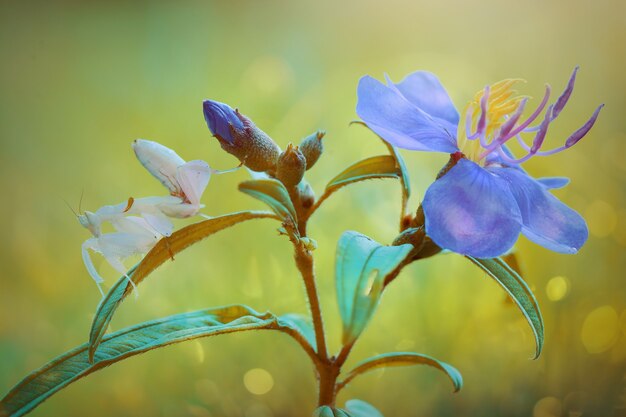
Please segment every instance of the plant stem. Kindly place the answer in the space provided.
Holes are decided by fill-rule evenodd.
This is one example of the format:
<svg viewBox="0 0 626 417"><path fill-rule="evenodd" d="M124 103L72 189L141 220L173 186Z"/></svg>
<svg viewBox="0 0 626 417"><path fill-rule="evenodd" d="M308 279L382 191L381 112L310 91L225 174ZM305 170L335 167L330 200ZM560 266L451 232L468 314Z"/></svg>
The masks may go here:
<svg viewBox="0 0 626 417"><path fill-rule="evenodd" d="M300 242L294 244L295 250L294 256L297 267L302 275L310 307L313 324L316 338L317 354L322 362L329 362L326 345L324 329L319 299L315 279L313 259L310 251L305 248Z"/></svg>
<svg viewBox="0 0 626 417"><path fill-rule="evenodd" d="M318 406L327 405L334 405L336 393L336 382L341 366L329 357L326 344L325 335L321 311L315 278L313 258L311 252L298 242L294 242L295 252L294 256L296 264L303 278L310 307L313 324L316 338L316 351L318 360L314 361L316 367L319 387Z"/></svg>
<svg viewBox="0 0 626 417"><path fill-rule="evenodd" d="M340 366L337 366L334 362L331 361L318 368L319 378L319 387L318 406L324 406L322 405L334 406L337 392L336 388L337 384L336 383L340 370Z"/></svg>

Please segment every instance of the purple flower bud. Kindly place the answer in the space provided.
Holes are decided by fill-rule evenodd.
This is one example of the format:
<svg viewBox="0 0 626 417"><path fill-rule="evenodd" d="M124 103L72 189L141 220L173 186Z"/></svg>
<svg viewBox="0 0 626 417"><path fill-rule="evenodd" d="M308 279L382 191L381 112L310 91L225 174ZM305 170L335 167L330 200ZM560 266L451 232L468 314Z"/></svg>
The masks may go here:
<svg viewBox="0 0 626 417"><path fill-rule="evenodd" d="M565 143L565 147L568 148L574 145L586 135L593 126L598 117L600 110L605 106L602 103L594 112L590 119L580 128L576 131L567 139Z"/></svg>
<svg viewBox="0 0 626 417"><path fill-rule="evenodd" d="M264 132L260 129L247 117L223 103L206 99L203 103L203 108L205 119L210 130L220 143L222 148L239 159L241 163L254 171L261 172L274 171L281 151L277 144Z"/></svg>
<svg viewBox="0 0 626 417"><path fill-rule="evenodd" d="M244 128L243 122L236 111L226 104L217 101L209 100L205 100L203 103L204 116L207 124L212 134L223 140L233 143L234 139L232 134L231 127L240 130Z"/></svg>

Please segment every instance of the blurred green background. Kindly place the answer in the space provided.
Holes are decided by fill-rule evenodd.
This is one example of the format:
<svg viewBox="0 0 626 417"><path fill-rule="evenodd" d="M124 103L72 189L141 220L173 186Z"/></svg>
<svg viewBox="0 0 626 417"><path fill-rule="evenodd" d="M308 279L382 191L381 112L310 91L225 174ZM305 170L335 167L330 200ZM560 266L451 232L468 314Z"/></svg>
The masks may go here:
<svg viewBox="0 0 626 417"><path fill-rule="evenodd" d="M530 160L525 167L536 176L567 175L573 182L557 196L587 217L592 235L577 256L558 255L521 239L517 247L525 273L540 302L546 321L546 347L541 359L532 362L533 340L524 320L496 284L458 255L440 256L407 268L386 293L377 315L357 345L348 366L373 354L394 350L417 350L455 365L464 375L465 388L457 395L443 376L431 368L393 369L360 377L341 394L339 404L352 397L368 400L388 416L576 416L620 416L626 414L626 296L624 280L626 265L626 57L626 4L622 1L407 1L256 1L106 2L4 1L0 7L0 186L4 195L0 209L0 394L48 359L86 341L91 318L100 296L81 262L80 245L88 236L64 201L76 210L84 189L82 208L92 210L136 196L162 195L164 190L136 161L129 145L134 138L151 138L176 149L184 159L204 159L220 170L238 164L210 137L201 113L201 100L210 97L238 107L283 146L319 128L328 130L325 155L307 177L317 191L347 163L386 151L370 132L347 124L355 118L356 86L359 76L389 74L396 81L418 68L436 72L459 108L484 85L509 77L524 77L523 93L539 96L546 81L559 93L575 64L582 66L572 100L549 132L550 146L557 146L589 116L598 103L607 103L595 128L577 147L551 158ZM75 383L43 404L32 416L309 416L315 402L313 374L306 357L288 337L260 332L200 340L136 357ZM175 313L239 302L278 313L308 311L287 240L277 235L273 221L257 221L232 228L195 246L158 270L140 289L139 300L128 299L113 320L112 329ZM308 232L320 244L316 254L327 328L333 349L338 348L340 328L333 281L335 241L344 230L355 229L385 243L395 236L399 206L399 184L374 180L339 192L314 218ZM209 216L263 206L235 189L248 175L244 170L213 178L204 199ZM412 209L446 159L445 155L405 153L413 184ZM112 284L118 275L98 258L99 267Z"/></svg>

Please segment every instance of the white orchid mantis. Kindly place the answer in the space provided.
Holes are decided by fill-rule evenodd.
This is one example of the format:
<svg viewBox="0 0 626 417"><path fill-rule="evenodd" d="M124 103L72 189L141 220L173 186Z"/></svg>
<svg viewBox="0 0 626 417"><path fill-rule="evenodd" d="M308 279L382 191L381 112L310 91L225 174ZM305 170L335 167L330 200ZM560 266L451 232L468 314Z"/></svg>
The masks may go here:
<svg viewBox="0 0 626 417"><path fill-rule="evenodd" d="M144 255L153 248L161 238L170 236L174 228L169 218L185 218L197 215L204 205L200 203L200 199L209 182L211 174L229 172L213 170L205 161L197 160L186 162L174 151L153 141L139 139L134 141L133 148L138 159L145 168L169 190L170 195L158 197L132 198L116 205L106 205L94 212L86 212L78 216L79 222L94 235L82 244L83 260L88 271L103 295L101 284L104 280L98 273L90 257L89 250L100 253L114 269L123 274L132 282L126 274L128 269L122 262L131 256ZM103 223L110 223L116 231L102 234Z"/></svg>

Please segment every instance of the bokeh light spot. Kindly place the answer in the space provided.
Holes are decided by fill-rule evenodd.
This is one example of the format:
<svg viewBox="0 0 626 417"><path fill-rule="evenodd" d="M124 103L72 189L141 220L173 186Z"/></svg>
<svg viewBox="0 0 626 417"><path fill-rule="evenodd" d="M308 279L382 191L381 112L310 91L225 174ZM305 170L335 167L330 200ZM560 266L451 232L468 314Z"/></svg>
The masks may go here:
<svg viewBox="0 0 626 417"><path fill-rule="evenodd" d="M533 417L560 417L562 414L562 405L560 400L554 397L544 397L536 403L533 412Z"/></svg>
<svg viewBox="0 0 626 417"><path fill-rule="evenodd" d="M582 327L581 336L582 342L585 348L589 353L594 354L605 352L615 344L619 336L619 318L615 309L611 306L606 305L598 308L589 313L585 319Z"/></svg>
<svg viewBox="0 0 626 417"><path fill-rule="evenodd" d="M244 375L243 380L245 386L247 390L253 394L258 395L263 395L269 392L273 388L274 382L272 375L264 369L259 368L255 368L250 370Z"/></svg>
<svg viewBox="0 0 626 417"><path fill-rule="evenodd" d="M585 215L591 234L597 237L605 237L611 234L614 230L617 224L617 215L614 208L608 202L601 200L596 200L588 206L585 211Z"/></svg>
<svg viewBox="0 0 626 417"><path fill-rule="evenodd" d="M558 301L563 299L568 294L569 290L569 281L566 277L562 276L555 276L549 280L546 286L546 292L547 296L550 301Z"/></svg>

